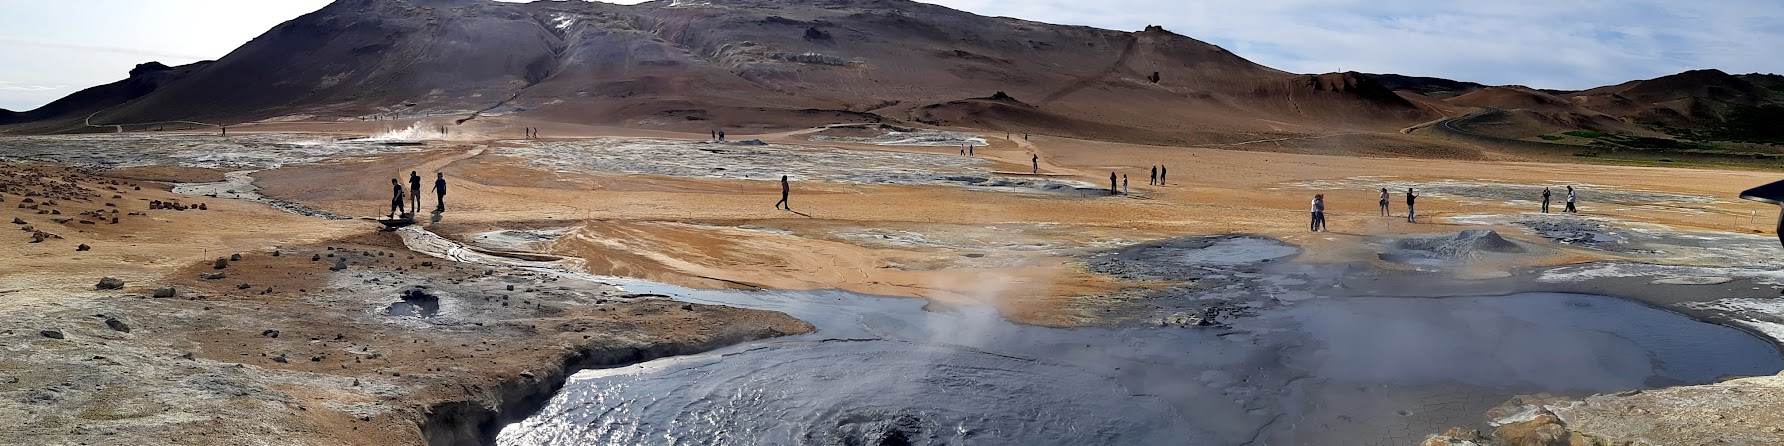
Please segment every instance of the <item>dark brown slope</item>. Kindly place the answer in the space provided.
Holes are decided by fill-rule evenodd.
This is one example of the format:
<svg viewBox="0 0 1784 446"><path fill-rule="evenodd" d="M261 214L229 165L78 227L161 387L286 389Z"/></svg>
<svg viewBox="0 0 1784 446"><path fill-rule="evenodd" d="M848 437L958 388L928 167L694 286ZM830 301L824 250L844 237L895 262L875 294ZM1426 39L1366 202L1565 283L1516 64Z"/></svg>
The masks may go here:
<svg viewBox="0 0 1784 446"><path fill-rule="evenodd" d="M1389 89L1396 91L1406 91L1437 99L1445 99L1470 93L1488 86L1471 82L1429 77L1409 76L1396 74L1364 74Z"/></svg>
<svg viewBox="0 0 1784 446"><path fill-rule="evenodd" d="M107 124L179 120L227 123L281 117L333 120L386 116L450 115L458 119L509 113L557 121L698 130L714 127L783 128L835 122L921 119L923 113L1002 90L1031 103L1022 113L989 113L972 124L993 129L1042 128L1069 136L1080 132L1158 134L1185 141L1238 132L1314 132L1332 128L1389 129L1431 118L1431 113L1359 74L1298 75L1260 66L1218 47L1154 27L1135 33L982 16L908 0L823 0L811 1L721 0L691 4L661 1L629 6L594 2L499 3L481 0L341 0L321 10L281 24L208 67L99 114L94 121Z"/></svg>
<svg viewBox="0 0 1784 446"><path fill-rule="evenodd" d="M1712 127L1722 122L1730 110L1739 106L1751 106L1779 102L1780 93L1717 70L1695 70L1648 80L1640 80L1573 93L1569 97L1570 102L1607 114L1624 118L1650 127L1665 128L1699 129Z"/></svg>
<svg viewBox="0 0 1784 446"><path fill-rule="evenodd" d="M176 67L172 67L156 62L140 64L130 71L128 78L117 82L84 89L31 111L15 112L0 110L0 126L26 123L10 130L29 133L43 133L77 131L85 126L84 118L90 114L111 108L149 94L170 83L190 76L208 66L212 62L206 61Z"/></svg>

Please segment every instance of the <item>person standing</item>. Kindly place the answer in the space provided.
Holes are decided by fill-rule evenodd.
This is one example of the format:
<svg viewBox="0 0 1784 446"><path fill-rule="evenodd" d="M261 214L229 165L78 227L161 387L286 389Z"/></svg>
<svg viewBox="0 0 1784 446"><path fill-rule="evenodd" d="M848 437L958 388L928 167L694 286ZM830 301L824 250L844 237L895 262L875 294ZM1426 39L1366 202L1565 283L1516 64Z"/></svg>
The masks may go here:
<svg viewBox="0 0 1784 446"><path fill-rule="evenodd" d="M1031 164L1032 174L1038 174L1038 154L1031 154Z"/></svg>
<svg viewBox="0 0 1784 446"><path fill-rule="evenodd" d="M1545 187L1542 193L1541 209L1542 213L1550 213L1551 193L1551 188Z"/></svg>
<svg viewBox="0 0 1784 446"><path fill-rule="evenodd" d="M1158 182L1159 167L1156 165L1150 167L1151 168L1149 176L1149 185L1156 186Z"/></svg>
<svg viewBox="0 0 1784 446"><path fill-rule="evenodd" d="M1160 169L1159 176L1159 183L1158 185L1162 186L1167 184L1168 168L1162 165L1158 168Z"/></svg>
<svg viewBox="0 0 1784 446"><path fill-rule="evenodd" d="M723 131L719 131L718 134L718 140L722 142L725 141L726 135L727 134Z"/></svg>
<svg viewBox="0 0 1784 446"><path fill-rule="evenodd" d="M711 140L716 141L717 139L717 131L715 130L710 130L710 136Z"/></svg>
<svg viewBox="0 0 1784 446"><path fill-rule="evenodd" d="M421 204L420 197L421 178L416 171L412 171L409 178L410 190L410 194L412 202L411 210L418 212Z"/></svg>
<svg viewBox="0 0 1784 446"><path fill-rule="evenodd" d="M1416 223L1415 201L1418 196L1415 192L1414 189L1409 187L1406 193L1406 202L1408 209L1407 221L1411 223Z"/></svg>
<svg viewBox="0 0 1784 446"><path fill-rule="evenodd" d="M783 175L780 181L782 198L776 204L776 208L791 211L789 199L790 189L789 180L788 176Z"/></svg>
<svg viewBox="0 0 1784 446"><path fill-rule="evenodd" d="M393 177L392 181L393 189L393 194L391 202L391 211L390 218L394 218L404 213L404 209L406 202L404 195L404 189L399 179Z"/></svg>
<svg viewBox="0 0 1784 446"><path fill-rule="evenodd" d="M436 211L444 211L444 205L443 201L447 191L447 186L442 173L437 173L437 177L434 183L433 190L437 197L437 204Z"/></svg>
<svg viewBox="0 0 1784 446"><path fill-rule="evenodd" d="M1310 232L1325 232L1325 222L1323 194L1316 194L1311 204L1311 215Z"/></svg>
<svg viewBox="0 0 1784 446"><path fill-rule="evenodd" d="M971 144L967 144L966 146L967 148L968 156L976 156L975 151L975 146Z"/></svg>
<svg viewBox="0 0 1784 446"><path fill-rule="evenodd" d="M1381 216L1391 216L1391 212L1389 204L1389 192L1385 187L1380 189L1379 205Z"/></svg>
<svg viewBox="0 0 1784 446"><path fill-rule="evenodd" d="M1567 194L1564 212L1569 213L1578 213L1576 206L1577 196L1577 192L1570 184L1567 188Z"/></svg>
<svg viewBox="0 0 1784 446"><path fill-rule="evenodd" d="M1111 195L1119 195L1119 190L1117 187L1117 182L1118 178L1116 172L1111 172L1110 177L1111 186L1110 189Z"/></svg>
<svg viewBox="0 0 1784 446"><path fill-rule="evenodd" d="M1130 195L1129 188L1129 179L1127 174L1123 174L1121 179L1122 191L1122 195Z"/></svg>

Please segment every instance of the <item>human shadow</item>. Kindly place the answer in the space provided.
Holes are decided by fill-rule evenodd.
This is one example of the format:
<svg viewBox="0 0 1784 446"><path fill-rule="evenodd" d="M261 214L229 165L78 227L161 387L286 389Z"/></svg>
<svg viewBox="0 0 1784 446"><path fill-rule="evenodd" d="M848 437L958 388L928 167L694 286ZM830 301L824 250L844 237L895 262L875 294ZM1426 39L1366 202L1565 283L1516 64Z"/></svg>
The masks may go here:
<svg viewBox="0 0 1784 446"><path fill-rule="evenodd" d="M431 214L429 220L430 223L437 223L441 221L443 216L443 209L436 208Z"/></svg>

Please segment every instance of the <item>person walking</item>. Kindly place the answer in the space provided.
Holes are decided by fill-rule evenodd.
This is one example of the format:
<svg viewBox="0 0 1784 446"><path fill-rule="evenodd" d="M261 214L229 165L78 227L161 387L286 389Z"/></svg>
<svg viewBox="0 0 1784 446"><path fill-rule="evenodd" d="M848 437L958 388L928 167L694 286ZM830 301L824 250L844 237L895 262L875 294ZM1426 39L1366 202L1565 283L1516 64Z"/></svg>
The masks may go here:
<svg viewBox="0 0 1784 446"><path fill-rule="evenodd" d="M1155 165L1151 167L1149 178L1149 185L1156 186L1158 182L1158 174L1159 166Z"/></svg>
<svg viewBox="0 0 1784 446"><path fill-rule="evenodd" d="M1038 154L1031 154L1031 164L1032 174L1038 174Z"/></svg>
<svg viewBox="0 0 1784 446"><path fill-rule="evenodd" d="M1567 193L1564 211L1566 213L1578 213L1576 206L1577 196L1577 192L1570 184L1567 188Z"/></svg>
<svg viewBox="0 0 1784 446"><path fill-rule="evenodd" d="M971 144L967 144L968 157L969 156L976 156L975 151L975 146Z"/></svg>
<svg viewBox="0 0 1784 446"><path fill-rule="evenodd" d="M1116 172L1111 172L1110 177L1111 186L1110 189L1111 195L1119 195L1119 190L1117 187L1117 182L1118 178Z"/></svg>
<svg viewBox="0 0 1784 446"><path fill-rule="evenodd" d="M444 208L444 204L443 201L447 191L447 186L442 173L437 173L437 177L434 182L433 191L437 197L437 204L436 211L443 212Z"/></svg>
<svg viewBox="0 0 1784 446"><path fill-rule="evenodd" d="M1162 186L1167 184L1168 169L1165 166L1161 165L1159 169L1160 169L1159 178L1159 183L1158 185Z"/></svg>
<svg viewBox="0 0 1784 446"><path fill-rule="evenodd" d="M412 202L411 210L418 212L421 205L420 191L421 183L421 178L416 171L412 171L409 178L410 190L410 198Z"/></svg>
<svg viewBox="0 0 1784 446"><path fill-rule="evenodd" d="M399 179L392 177L393 193L391 204L391 212L389 218L394 218L404 213L404 209L406 202L404 195L404 189Z"/></svg>
<svg viewBox="0 0 1784 446"><path fill-rule="evenodd" d="M1413 188L1408 188L1406 194L1406 203L1408 207L1407 221L1411 223L1416 223L1415 201L1418 196L1415 192Z"/></svg>
<svg viewBox="0 0 1784 446"><path fill-rule="evenodd" d="M1311 204L1311 215L1310 232L1324 232L1326 227L1326 223L1324 211L1324 205L1323 194L1316 194Z"/></svg>
<svg viewBox="0 0 1784 446"><path fill-rule="evenodd" d="M1551 193L1551 188L1545 187L1542 193L1541 208L1541 212L1546 214L1550 213Z"/></svg>
<svg viewBox="0 0 1784 446"><path fill-rule="evenodd" d="M1381 216L1391 216L1391 212L1389 204L1389 192L1385 187L1380 189L1379 205Z"/></svg>
<svg viewBox="0 0 1784 446"><path fill-rule="evenodd" d="M780 181L782 198L776 204L776 208L791 211L790 203L789 200L790 188L788 176L783 175Z"/></svg>

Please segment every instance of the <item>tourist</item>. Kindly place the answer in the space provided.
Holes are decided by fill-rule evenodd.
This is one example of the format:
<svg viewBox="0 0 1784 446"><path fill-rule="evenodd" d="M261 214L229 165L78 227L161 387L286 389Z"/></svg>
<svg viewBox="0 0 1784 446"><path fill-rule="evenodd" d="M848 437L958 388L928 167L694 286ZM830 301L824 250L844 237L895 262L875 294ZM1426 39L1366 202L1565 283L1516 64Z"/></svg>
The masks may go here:
<svg viewBox="0 0 1784 446"><path fill-rule="evenodd" d="M722 142L725 141L726 135L727 134L723 131L719 131L718 134L718 140Z"/></svg>
<svg viewBox="0 0 1784 446"><path fill-rule="evenodd" d="M1578 213L1576 206L1577 197L1577 193L1573 187L1570 184L1567 188L1567 194L1564 212L1569 213Z"/></svg>
<svg viewBox="0 0 1784 446"><path fill-rule="evenodd" d="M1167 184L1168 169L1164 166L1162 164L1159 168L1159 183L1158 185L1162 186Z"/></svg>
<svg viewBox="0 0 1784 446"><path fill-rule="evenodd" d="M447 191L447 186L442 173L437 173L437 177L434 183L433 191L437 196L437 204L436 211L443 212L444 208L444 204L443 201Z"/></svg>
<svg viewBox="0 0 1784 446"><path fill-rule="evenodd" d="M1122 186L1122 195L1130 195L1129 190L1128 175L1123 173L1121 182Z"/></svg>
<svg viewBox="0 0 1784 446"><path fill-rule="evenodd" d="M714 141L718 140L717 139L717 131L715 130L710 130L710 139Z"/></svg>
<svg viewBox="0 0 1784 446"><path fill-rule="evenodd" d="M399 179L393 177L392 181L393 189L393 194L391 204L391 211L390 218L394 218L404 213L404 209L406 202L404 195L404 189Z"/></svg>
<svg viewBox="0 0 1784 446"><path fill-rule="evenodd" d="M1118 178L1116 172L1111 172L1110 177L1111 184L1110 191L1112 196L1119 194L1119 190L1117 186L1117 182Z"/></svg>
<svg viewBox="0 0 1784 446"><path fill-rule="evenodd" d="M420 207L421 201L420 195L421 179L416 171L412 171L409 178L410 188L410 194L412 202L410 209L418 212Z"/></svg>
<svg viewBox="0 0 1784 446"><path fill-rule="evenodd" d="M1415 207L1415 203L1417 196L1413 188L1408 187L1406 194L1406 202L1408 209L1407 222L1416 223Z"/></svg>
<svg viewBox="0 0 1784 446"><path fill-rule="evenodd" d="M1379 205L1381 216L1391 216L1391 212L1389 204L1389 192L1385 187L1380 189Z"/></svg>
<svg viewBox="0 0 1784 446"><path fill-rule="evenodd" d="M1031 154L1032 174L1038 174L1038 154Z"/></svg>
<svg viewBox="0 0 1784 446"><path fill-rule="evenodd" d="M785 210L791 211L789 199L790 188L788 176L784 175L783 176L780 181L782 198L776 204L776 209L782 209L784 205Z"/></svg>
<svg viewBox="0 0 1784 446"><path fill-rule="evenodd" d="M1150 168L1151 169L1149 177L1149 185L1156 186L1158 181L1159 166L1155 165Z"/></svg>
<svg viewBox="0 0 1784 446"><path fill-rule="evenodd" d="M1541 209L1542 213L1550 213L1551 193L1551 187L1545 187L1542 193Z"/></svg>
<svg viewBox="0 0 1784 446"><path fill-rule="evenodd" d="M1316 194L1311 204L1311 215L1310 232L1325 232L1325 222L1323 194Z"/></svg>

